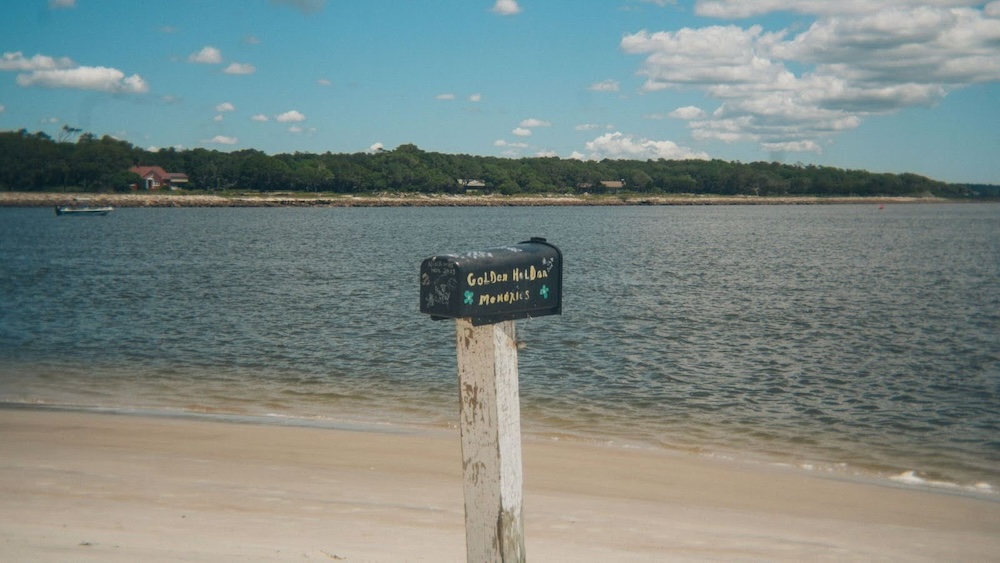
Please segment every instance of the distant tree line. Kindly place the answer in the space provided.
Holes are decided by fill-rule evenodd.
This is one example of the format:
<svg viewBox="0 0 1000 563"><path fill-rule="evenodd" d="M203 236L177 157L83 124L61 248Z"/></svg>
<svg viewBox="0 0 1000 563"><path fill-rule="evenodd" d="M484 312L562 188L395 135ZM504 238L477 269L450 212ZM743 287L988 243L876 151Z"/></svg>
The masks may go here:
<svg viewBox="0 0 1000 563"><path fill-rule="evenodd" d="M25 130L0 132L0 191L127 191L140 182L139 177L127 170L134 165L160 166L169 172L186 172L190 181L185 189L217 192L230 190L356 193L389 192L464 193L472 184L482 191L502 194L607 192L614 191L651 195L677 193L732 195L891 196L931 195L954 198L993 197L1000 195L1000 186L950 184L909 173L889 174L811 165L791 165L774 162L741 163L718 160L618 160L586 161L549 157L503 158L426 152L409 143L392 150L350 154L304 153L269 155L251 148L227 153L203 148L147 151L120 140L83 133L73 143L69 140L81 130L67 127L56 141L42 132L30 133Z"/></svg>

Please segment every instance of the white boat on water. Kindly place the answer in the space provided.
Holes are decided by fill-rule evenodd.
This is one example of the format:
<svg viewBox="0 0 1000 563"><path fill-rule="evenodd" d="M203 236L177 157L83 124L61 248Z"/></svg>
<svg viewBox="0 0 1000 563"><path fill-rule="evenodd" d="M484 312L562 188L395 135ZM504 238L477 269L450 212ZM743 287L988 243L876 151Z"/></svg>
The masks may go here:
<svg viewBox="0 0 1000 563"><path fill-rule="evenodd" d="M68 215L106 215L113 210L113 207L107 206L92 207L85 204L83 205L61 206L55 206L55 213L57 216Z"/></svg>

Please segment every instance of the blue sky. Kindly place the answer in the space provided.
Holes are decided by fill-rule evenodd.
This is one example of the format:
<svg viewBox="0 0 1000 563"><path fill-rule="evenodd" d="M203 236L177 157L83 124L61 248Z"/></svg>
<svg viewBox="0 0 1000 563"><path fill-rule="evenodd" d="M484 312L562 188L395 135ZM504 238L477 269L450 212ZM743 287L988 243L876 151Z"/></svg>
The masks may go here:
<svg viewBox="0 0 1000 563"><path fill-rule="evenodd" d="M267 152L354 153L412 143L427 151L516 157L543 155L567 158L714 158L743 161L772 160L889 172L914 172L945 181L1000 184L1000 1L926 0L501 0L173 0L161 3L126 0L22 0L5 5L0 28L0 130L45 131L55 138L64 124L147 148L258 149Z"/></svg>

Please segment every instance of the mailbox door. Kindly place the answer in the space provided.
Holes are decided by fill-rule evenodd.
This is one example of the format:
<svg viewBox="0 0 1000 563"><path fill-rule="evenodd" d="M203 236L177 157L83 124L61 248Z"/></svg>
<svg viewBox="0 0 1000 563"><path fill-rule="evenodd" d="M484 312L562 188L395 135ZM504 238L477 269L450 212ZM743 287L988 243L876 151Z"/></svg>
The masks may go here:
<svg viewBox="0 0 1000 563"><path fill-rule="evenodd" d="M542 239L534 238L519 244L463 254L428 258L421 266L421 311L435 318L470 318L475 326L515 319L548 315L561 314L562 256L558 248Z"/></svg>

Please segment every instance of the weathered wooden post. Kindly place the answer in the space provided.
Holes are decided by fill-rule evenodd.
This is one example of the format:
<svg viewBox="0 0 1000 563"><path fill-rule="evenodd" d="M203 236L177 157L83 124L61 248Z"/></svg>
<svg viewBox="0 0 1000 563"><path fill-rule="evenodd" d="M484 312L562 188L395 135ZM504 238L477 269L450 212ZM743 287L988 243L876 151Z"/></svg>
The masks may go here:
<svg viewBox="0 0 1000 563"><path fill-rule="evenodd" d="M558 248L541 238L532 239L515 245L461 254L436 256L424 260L421 266L420 310L436 319L455 318L460 398L460 427L462 442L467 558L471 562L512 562L525 560L522 512L522 473L517 351L514 319L561 314L562 256Z"/></svg>

